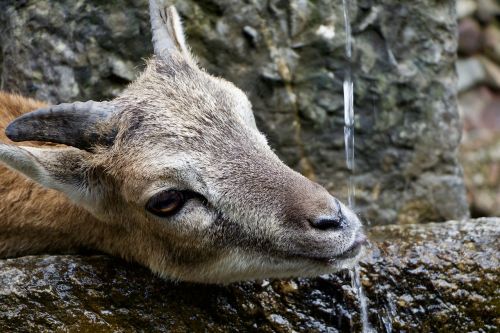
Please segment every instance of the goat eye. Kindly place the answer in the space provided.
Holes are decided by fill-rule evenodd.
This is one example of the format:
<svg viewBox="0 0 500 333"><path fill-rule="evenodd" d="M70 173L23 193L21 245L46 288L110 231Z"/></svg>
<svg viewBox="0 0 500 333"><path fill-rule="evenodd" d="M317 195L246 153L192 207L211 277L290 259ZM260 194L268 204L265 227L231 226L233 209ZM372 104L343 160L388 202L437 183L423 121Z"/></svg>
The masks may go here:
<svg viewBox="0 0 500 333"><path fill-rule="evenodd" d="M186 198L183 192L174 190L168 190L160 193L152 197L147 203L146 208L149 212L161 217L166 217L171 216L178 212L186 202Z"/></svg>

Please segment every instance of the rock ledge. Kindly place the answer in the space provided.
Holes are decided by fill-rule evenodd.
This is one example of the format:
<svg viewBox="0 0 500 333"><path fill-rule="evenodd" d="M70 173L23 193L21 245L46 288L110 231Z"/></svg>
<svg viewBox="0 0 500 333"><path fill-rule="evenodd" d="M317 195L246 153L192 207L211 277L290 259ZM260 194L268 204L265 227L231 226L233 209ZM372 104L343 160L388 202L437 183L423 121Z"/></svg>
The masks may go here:
<svg viewBox="0 0 500 333"><path fill-rule="evenodd" d="M359 330L359 317L356 300L346 274L326 276L315 279L299 279L288 281L265 281L235 284L224 287L167 282L156 277L144 268L103 255L85 256L62 255L58 256L32 256L0 261L0 329L11 332L38 331L118 332L132 331L193 332L257 331L262 332L333 332ZM492 332L498 330L499 296L498 283L500 279L499 255L500 218L487 218L476 220L417 225L375 227L371 232L376 244L362 266L362 279L369 301L371 323L383 333L385 327L412 332L442 332L469 331Z"/></svg>

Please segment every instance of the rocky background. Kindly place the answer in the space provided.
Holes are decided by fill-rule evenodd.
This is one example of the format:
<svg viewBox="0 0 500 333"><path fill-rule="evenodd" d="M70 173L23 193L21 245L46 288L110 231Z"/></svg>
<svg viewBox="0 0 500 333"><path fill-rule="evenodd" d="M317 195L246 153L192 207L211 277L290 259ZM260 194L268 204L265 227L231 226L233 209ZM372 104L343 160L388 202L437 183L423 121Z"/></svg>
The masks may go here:
<svg viewBox="0 0 500 333"><path fill-rule="evenodd" d="M393 224L371 228L372 250L362 264L361 273L368 300L370 323L380 332L499 332L499 296L500 220L493 218L446 223L406 224L464 218L468 213L463 177L455 154L462 132L457 110L456 50L458 45L459 103L465 126L460 157L464 164L468 193L474 215L498 215L499 149L498 5L495 1L375 0L351 0L354 46L355 105L357 206L366 220L375 224ZM13 332L39 331L114 332L156 331L181 332L352 332L361 330L358 300L346 274L283 281L262 281L221 286L209 286L163 281L143 268L108 256L38 256L0 260L0 331ZM344 57L344 30L340 0L198 0L180 0L175 3L184 18L190 42L202 65L213 73L228 78L249 93L259 125L285 162L345 197L348 174L344 160L342 79L348 62ZM151 52L146 0L0 0L0 66L1 88L52 102L112 98L137 76Z"/></svg>
<svg viewBox="0 0 500 333"><path fill-rule="evenodd" d="M460 159L463 164L468 195L472 216L500 216L500 2L493 0L459 0L458 4L459 26L459 40L458 51L460 57L457 64L459 79L459 107L464 124L462 145L460 151Z"/></svg>
<svg viewBox="0 0 500 333"><path fill-rule="evenodd" d="M433 1L353 0L350 7L354 45L352 65L355 91L356 208L367 222L372 224L413 223L465 218L469 214L461 168L458 163L456 151L461 135L456 100L456 5L454 0ZM321 183L340 197L346 197L349 171L345 167L344 149L342 81L348 63L344 56L345 35L341 0L264 0L248 1L226 0L173 0L185 21L188 39L201 64L210 72L229 79L248 93L253 103L258 125L267 135L271 144L286 163ZM32 0L14 1L0 0L1 88L55 103L66 101L113 98L135 77L152 51L146 0Z"/></svg>

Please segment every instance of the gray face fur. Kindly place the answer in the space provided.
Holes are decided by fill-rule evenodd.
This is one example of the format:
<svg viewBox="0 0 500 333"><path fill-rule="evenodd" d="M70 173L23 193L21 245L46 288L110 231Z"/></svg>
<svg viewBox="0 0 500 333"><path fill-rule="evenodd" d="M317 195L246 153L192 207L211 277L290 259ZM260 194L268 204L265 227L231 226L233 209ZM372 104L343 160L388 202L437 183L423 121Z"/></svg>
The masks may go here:
<svg viewBox="0 0 500 333"><path fill-rule="evenodd" d="M145 72L116 99L107 103L109 118L84 125L101 134L91 147L81 147L89 152L72 148L54 150L30 148L17 148L2 156L3 161L46 186L63 192L105 223L115 224L128 230L130 239L136 239L137 251L151 253L145 264L164 276L192 281L223 282L269 277L314 276L353 266L360 256L364 239L359 221L353 212L339 202L324 189L284 165L272 151L256 127L250 103L244 93L229 82L211 76L198 67L186 47L179 19L174 8L166 8L158 1L150 1L155 51L155 57L149 61ZM148 201L157 194L169 190L188 191L197 195L187 201L177 213L167 218L158 217L144 209ZM9 126L14 139L22 141L24 124L20 121ZM63 132L55 142L75 142L65 138ZM143 244L149 241L140 235L151 237L151 244ZM84 137L87 142L96 135Z"/></svg>

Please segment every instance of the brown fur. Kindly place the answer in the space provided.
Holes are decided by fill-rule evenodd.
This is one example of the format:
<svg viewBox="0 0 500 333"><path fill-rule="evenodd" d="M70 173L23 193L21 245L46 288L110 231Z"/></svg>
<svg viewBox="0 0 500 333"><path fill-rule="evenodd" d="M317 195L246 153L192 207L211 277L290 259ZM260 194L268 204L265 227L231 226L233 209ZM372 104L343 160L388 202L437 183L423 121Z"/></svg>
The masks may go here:
<svg viewBox="0 0 500 333"><path fill-rule="evenodd" d="M86 234L87 226L95 223L95 219L82 209L69 202L67 198L59 192L44 188L33 181L18 173L0 164L0 257L7 257L48 252L76 250L84 245L81 240L75 239L76 235ZM23 114L45 106L45 103L17 95L0 92L0 143L12 143L5 136L4 131L7 125L14 119ZM48 144L34 143L23 143L23 145L40 146Z"/></svg>

